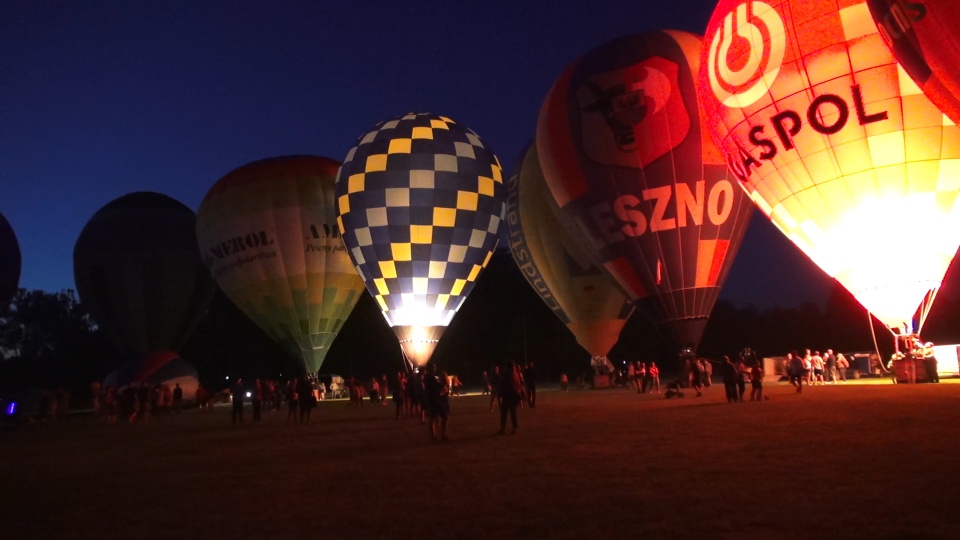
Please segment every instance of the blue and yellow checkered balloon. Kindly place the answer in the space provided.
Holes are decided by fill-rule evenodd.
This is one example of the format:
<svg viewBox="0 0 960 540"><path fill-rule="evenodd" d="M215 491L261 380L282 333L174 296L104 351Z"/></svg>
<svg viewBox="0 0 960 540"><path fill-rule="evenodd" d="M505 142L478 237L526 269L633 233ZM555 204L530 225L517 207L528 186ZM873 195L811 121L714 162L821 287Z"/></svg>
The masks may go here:
<svg viewBox="0 0 960 540"><path fill-rule="evenodd" d="M361 137L347 155L337 177L336 188L338 223L345 246L365 283L397 335L407 359L418 366L427 363L441 335L473 287L479 274L489 261L496 244L505 205L505 193L500 162L474 132L445 117L422 113L411 113L382 123Z"/></svg>

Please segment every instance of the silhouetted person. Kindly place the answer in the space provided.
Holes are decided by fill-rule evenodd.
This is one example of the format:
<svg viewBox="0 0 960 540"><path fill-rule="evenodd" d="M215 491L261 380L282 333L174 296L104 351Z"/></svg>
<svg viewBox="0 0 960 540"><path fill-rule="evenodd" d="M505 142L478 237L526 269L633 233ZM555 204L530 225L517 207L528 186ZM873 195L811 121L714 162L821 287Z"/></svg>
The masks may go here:
<svg viewBox="0 0 960 540"><path fill-rule="evenodd" d="M529 362L524 372L523 379L526 391L527 401L531 408L535 408L536 398L536 374L535 367L533 362Z"/></svg>
<svg viewBox="0 0 960 540"><path fill-rule="evenodd" d="M739 375L737 367L733 364L731 360L728 356L724 356L721 368L721 374L725 389L727 401L730 403L739 401L739 394L738 385Z"/></svg>
<svg viewBox="0 0 960 540"><path fill-rule="evenodd" d="M233 383L230 390L232 399L232 421L235 425L239 420L239 423L243 423L243 405L245 389L242 383L242 379L238 378Z"/></svg>
<svg viewBox="0 0 960 540"><path fill-rule="evenodd" d="M519 369L511 359L507 365L500 377L499 391L500 415L500 427L499 434L505 433L507 415L509 414L511 419L512 429L511 434L516 433L518 425L517 418L517 408L520 402L523 390L522 385L522 378Z"/></svg>
<svg viewBox="0 0 960 540"><path fill-rule="evenodd" d="M172 392L173 404L173 411L175 415L179 415L182 407L183 395L183 391L179 384L180 383L176 383L174 388Z"/></svg>

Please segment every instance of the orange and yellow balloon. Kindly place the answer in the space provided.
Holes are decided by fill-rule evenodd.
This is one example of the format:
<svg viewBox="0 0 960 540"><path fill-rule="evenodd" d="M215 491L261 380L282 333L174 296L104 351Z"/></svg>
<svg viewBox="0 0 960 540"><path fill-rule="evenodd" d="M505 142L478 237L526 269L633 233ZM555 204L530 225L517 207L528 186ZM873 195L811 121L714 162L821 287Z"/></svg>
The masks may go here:
<svg viewBox="0 0 960 540"><path fill-rule="evenodd" d="M921 91L898 63L877 28L864 0L721 0L707 27L699 84L709 127L729 166L761 211L817 264L849 290L859 302L889 327L913 331L913 316L937 288L960 243L960 131Z"/></svg>

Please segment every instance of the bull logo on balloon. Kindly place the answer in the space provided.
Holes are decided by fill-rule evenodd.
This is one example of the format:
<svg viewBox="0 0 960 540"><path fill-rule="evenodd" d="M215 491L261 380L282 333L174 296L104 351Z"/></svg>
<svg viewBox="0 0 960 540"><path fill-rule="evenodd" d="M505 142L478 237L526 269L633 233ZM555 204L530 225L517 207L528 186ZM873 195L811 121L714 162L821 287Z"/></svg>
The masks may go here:
<svg viewBox="0 0 960 540"><path fill-rule="evenodd" d="M663 156L683 141L689 132L689 118L680 95L676 92L678 68L677 63L656 57L620 70L591 74L577 93L584 126L583 133L600 134L605 123L616 142L612 146L603 137L585 136L582 143L587 154L593 159L601 163L635 168L644 166ZM652 137L644 135L647 130L657 130L662 136Z"/></svg>
<svg viewBox="0 0 960 540"><path fill-rule="evenodd" d="M663 329L675 345L696 348L753 209L742 191L729 180L720 152L702 129L695 78L699 70L701 38L684 32L664 31L625 36L592 50L569 66L553 85L543 104L538 121L536 144L540 167L561 219L592 258L616 282L628 299ZM593 354L606 354L599 346Z"/></svg>

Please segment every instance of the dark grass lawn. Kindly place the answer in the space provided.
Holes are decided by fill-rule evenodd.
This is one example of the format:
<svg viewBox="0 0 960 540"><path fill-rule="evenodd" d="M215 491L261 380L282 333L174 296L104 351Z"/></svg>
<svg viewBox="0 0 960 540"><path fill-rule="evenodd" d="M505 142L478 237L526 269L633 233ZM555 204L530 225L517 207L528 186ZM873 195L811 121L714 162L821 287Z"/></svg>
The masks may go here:
<svg viewBox="0 0 960 540"><path fill-rule="evenodd" d="M448 444L430 443L426 428L414 420L392 418L392 407L349 408L345 402L321 403L309 425L286 425L284 413L267 413L262 423L231 424L229 407L205 415L194 411L146 425L104 425L82 414L0 436L0 539L279 538L455 538L861 538L868 539L960 538L960 383L934 385L853 384L810 388L800 395L781 383L768 384L769 401L726 404L721 386L710 387L704 397L673 400L621 390L541 392L537 408L521 411L518 435L495 436L499 421L485 397L454 397Z"/></svg>

